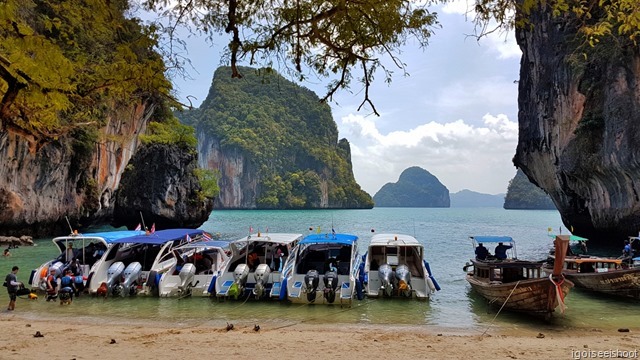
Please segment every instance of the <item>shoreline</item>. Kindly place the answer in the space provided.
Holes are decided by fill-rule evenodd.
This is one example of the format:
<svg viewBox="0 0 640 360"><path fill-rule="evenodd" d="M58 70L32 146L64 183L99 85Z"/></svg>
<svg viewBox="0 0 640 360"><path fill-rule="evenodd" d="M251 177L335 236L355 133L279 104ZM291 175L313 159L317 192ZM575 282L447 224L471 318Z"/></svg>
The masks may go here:
<svg viewBox="0 0 640 360"><path fill-rule="evenodd" d="M74 318L51 316L41 320L16 312L3 311L0 315L0 352L11 358L45 356L49 359L120 359L161 357L172 353L182 358L201 357L208 358L219 357L243 359L284 359L303 356L324 359L339 356L360 359L378 357L407 356L414 358L457 359L481 356L499 359L559 359L584 358L587 352L622 351L637 355L640 342L640 327L625 333L616 330L548 328L541 331L491 326L484 335L476 330L414 325L369 325L265 321L260 325L238 319L231 330L227 331L227 324L219 319L173 324L156 320L104 319L93 317ZM35 339L34 334L39 331L43 336ZM259 331L254 330L255 325L259 325Z"/></svg>

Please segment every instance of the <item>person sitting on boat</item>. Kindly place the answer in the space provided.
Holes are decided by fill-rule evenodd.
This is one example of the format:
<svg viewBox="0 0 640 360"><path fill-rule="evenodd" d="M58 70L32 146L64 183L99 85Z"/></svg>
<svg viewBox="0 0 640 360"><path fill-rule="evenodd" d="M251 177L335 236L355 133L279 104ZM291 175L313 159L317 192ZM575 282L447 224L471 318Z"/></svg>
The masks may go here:
<svg viewBox="0 0 640 360"><path fill-rule="evenodd" d="M256 269L259 264L259 260L257 252L253 251L248 256L247 264L252 272L256 270Z"/></svg>
<svg viewBox="0 0 640 360"><path fill-rule="evenodd" d="M476 258L478 260L486 260L490 255L490 254L487 248L481 243L479 243L475 250Z"/></svg>
<svg viewBox="0 0 640 360"><path fill-rule="evenodd" d="M631 260L633 257L633 251L630 243L629 240L625 240L625 244L623 248L622 255L621 259L623 259L623 261L627 261L631 262Z"/></svg>
<svg viewBox="0 0 640 360"><path fill-rule="evenodd" d="M507 256L506 252L507 250L512 248L512 245L505 245L501 242L499 242L495 249L495 257L499 260L503 260L507 258Z"/></svg>

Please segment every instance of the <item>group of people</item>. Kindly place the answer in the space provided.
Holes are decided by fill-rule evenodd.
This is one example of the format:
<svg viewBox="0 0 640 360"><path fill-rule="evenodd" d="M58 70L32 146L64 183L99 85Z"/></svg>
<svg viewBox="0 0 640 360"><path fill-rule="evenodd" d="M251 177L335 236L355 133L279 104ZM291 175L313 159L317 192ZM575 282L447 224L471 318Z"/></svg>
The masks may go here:
<svg viewBox="0 0 640 360"><path fill-rule="evenodd" d="M506 245L502 242L499 242L494 251L494 255L492 255L486 247L484 247L483 243L479 243L475 251L477 261L478 260L485 260L493 258L500 260L503 260L507 258L507 250L512 248L512 245Z"/></svg>

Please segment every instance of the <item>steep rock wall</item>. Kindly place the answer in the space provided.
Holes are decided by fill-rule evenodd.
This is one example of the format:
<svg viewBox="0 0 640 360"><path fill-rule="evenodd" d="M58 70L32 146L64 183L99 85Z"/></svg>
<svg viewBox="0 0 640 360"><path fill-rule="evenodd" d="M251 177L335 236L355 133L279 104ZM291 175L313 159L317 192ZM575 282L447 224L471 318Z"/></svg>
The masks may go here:
<svg viewBox="0 0 640 360"><path fill-rule="evenodd" d="M186 151L177 145L152 144L141 146L122 175L122 180L115 196L116 197L113 220L113 225L117 227L122 226L133 228L141 222L141 213L147 226L156 225L156 229L179 228L196 228L202 225L208 218L213 208L213 199L207 198L198 194L202 190L198 179L194 172L197 167L197 154L193 151Z"/></svg>
<svg viewBox="0 0 640 360"><path fill-rule="evenodd" d="M617 48L612 44L601 44L582 62L567 61L571 55L580 55L572 43L576 30L569 19L553 19L549 9L543 7L534 11L529 18L532 26L518 29L516 33L517 40L523 52L519 86L519 140L514 162L533 182L549 193L560 212L565 226L574 228L574 232L598 242L621 246L621 239L637 233L640 228L640 201L638 193L640 189L640 58L637 46Z"/></svg>
<svg viewBox="0 0 640 360"><path fill-rule="evenodd" d="M119 107L107 117L107 124L100 131L100 135L97 141L86 154L74 148L75 140L69 136L48 144L35 153L30 149L27 139L18 134L7 131L0 132L0 233L4 235L15 235L50 236L69 232L65 217L69 217L75 228L78 220L82 226L110 217L113 210L113 201L112 196L119 183L123 171L139 144L138 134L145 132L149 118L155 107L146 103L140 103L126 107Z"/></svg>
<svg viewBox="0 0 640 360"><path fill-rule="evenodd" d="M256 209L257 181L256 171L250 161L241 152L236 149L223 152L220 145L219 141L206 136L201 130L198 134L198 158L199 166L206 169L213 169L218 171L220 175L219 183L220 191L215 203L215 208L230 209Z"/></svg>

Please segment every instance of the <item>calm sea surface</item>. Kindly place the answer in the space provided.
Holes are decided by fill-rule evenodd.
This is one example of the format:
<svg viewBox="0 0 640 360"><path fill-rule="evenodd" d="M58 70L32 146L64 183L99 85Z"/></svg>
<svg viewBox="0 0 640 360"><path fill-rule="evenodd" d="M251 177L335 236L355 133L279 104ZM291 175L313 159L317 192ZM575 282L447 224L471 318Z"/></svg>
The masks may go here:
<svg viewBox="0 0 640 360"><path fill-rule="evenodd" d="M496 311L488 307L483 299L471 291L462 268L474 254L469 235L506 235L515 238L518 258L537 260L544 259L552 245L552 239L546 235L549 226L556 230L562 226L558 211L517 211L494 208L377 208L370 210L256 211L214 211L202 229L219 235L221 239L233 240L247 235L250 230L309 234L309 227L320 228L322 232L331 232L332 224L337 232L356 234L360 237L359 245L360 253L365 253L373 228L378 233L406 233L414 236L425 245L427 259L434 275L442 289L433 296L430 302L391 300L386 299L355 301L353 307L293 305L274 302L223 302L206 298L168 299L146 298L110 298L106 300L84 296L76 299L71 306L61 306L57 303L46 303L42 297L37 301L18 300L16 310L30 318L76 317L90 321L160 321L169 324L191 324L232 322L238 324L268 323L274 326L284 326L296 323L319 323L433 326L451 329L484 331L489 325L502 328L541 329L585 328L592 329L636 328L640 322L640 302L594 295L574 289L567 299L567 311L564 316L557 313L549 323L525 315L501 313L494 319ZM27 283L30 271L58 254L50 239L38 239L36 247L22 247L12 250L13 257L0 259L1 276L6 275L14 264L20 266L19 280ZM3 288L0 301L8 303L7 293Z"/></svg>

